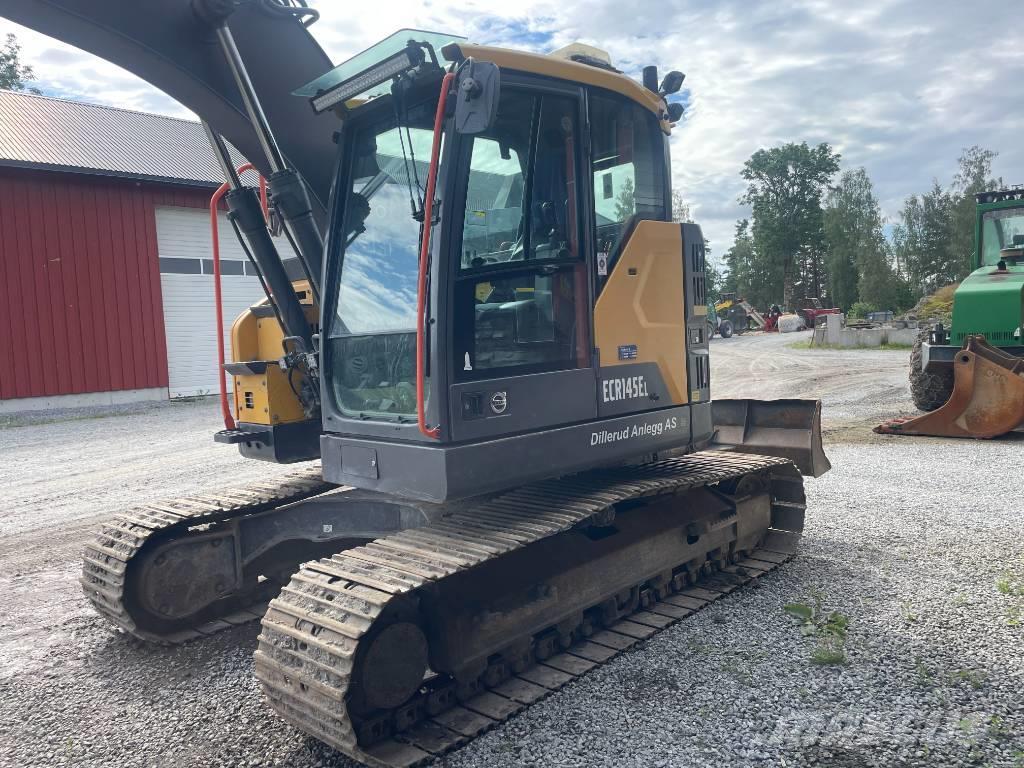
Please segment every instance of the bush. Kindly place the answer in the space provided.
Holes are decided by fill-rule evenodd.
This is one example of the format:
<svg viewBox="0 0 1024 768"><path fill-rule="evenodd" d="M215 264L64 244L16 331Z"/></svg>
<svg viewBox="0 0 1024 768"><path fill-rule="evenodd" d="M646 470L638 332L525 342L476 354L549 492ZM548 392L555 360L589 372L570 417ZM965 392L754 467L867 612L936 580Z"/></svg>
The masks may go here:
<svg viewBox="0 0 1024 768"><path fill-rule="evenodd" d="M951 321L954 293L960 283L954 283L937 290L932 294L921 299L911 312L921 319L927 319L934 318L947 323Z"/></svg>
<svg viewBox="0 0 1024 768"><path fill-rule="evenodd" d="M847 315L849 319L864 319L868 313L878 311L878 309L872 304L866 302L858 301L852 304Z"/></svg>

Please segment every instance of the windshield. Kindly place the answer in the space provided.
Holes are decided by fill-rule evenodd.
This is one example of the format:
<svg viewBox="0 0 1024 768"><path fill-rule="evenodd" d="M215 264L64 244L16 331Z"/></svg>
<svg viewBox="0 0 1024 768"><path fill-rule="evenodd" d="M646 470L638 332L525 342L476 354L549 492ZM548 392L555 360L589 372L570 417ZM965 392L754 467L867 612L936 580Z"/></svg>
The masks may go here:
<svg viewBox="0 0 1024 768"><path fill-rule="evenodd" d="M1002 259L1010 259L1021 260L1021 251L1024 247L1024 208L1011 208L1002 210L988 211L982 214L981 250L982 254L981 264L987 266L994 266Z"/></svg>
<svg viewBox="0 0 1024 768"><path fill-rule="evenodd" d="M362 417L411 418L415 413L415 339L418 250L421 225L412 213L422 205L433 131L423 125L433 116L430 106L413 108L399 129L393 116L355 129L345 228L348 240L344 251L335 314L327 334L332 348L332 385L338 407L344 414Z"/></svg>

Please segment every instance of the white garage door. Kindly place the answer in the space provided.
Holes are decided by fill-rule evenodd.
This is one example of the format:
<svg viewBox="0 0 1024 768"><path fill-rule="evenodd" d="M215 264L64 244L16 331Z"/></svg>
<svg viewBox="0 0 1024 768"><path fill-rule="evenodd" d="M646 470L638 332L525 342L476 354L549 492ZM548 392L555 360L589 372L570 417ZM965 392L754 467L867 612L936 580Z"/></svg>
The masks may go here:
<svg viewBox="0 0 1024 768"><path fill-rule="evenodd" d="M164 317L168 353L169 397L183 397L218 393L214 295L208 210L168 207L158 207L156 218ZM224 335L227 358L230 359L230 327L237 315L264 296L261 286L243 252L225 215L221 214L219 227L224 319Z"/></svg>

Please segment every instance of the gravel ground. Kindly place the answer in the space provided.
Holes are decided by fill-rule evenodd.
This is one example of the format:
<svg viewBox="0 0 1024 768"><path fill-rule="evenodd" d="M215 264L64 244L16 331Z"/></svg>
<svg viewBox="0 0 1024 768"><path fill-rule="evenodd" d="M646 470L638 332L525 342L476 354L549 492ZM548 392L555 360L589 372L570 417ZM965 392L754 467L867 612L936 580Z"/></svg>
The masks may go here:
<svg viewBox="0 0 1024 768"><path fill-rule="evenodd" d="M822 352L790 349L791 337L752 337L715 341L712 353L716 396L822 396L832 472L808 484L808 523L799 558L591 673L441 762L445 766L843 766L1024 765L1024 520L1015 499L1024 436L980 443L873 436L868 428L882 418L909 411L904 351ZM149 648L114 633L88 609L76 583L79 548L97 520L129 502L240 482L282 470L242 459L209 441L218 416L214 403L198 403L89 414L92 418L53 422L32 416L0 430L0 481L7 497L0 519L0 766L349 766L348 761L277 721L261 703L250 660L258 629L253 624L176 649ZM783 606L796 601L848 619L842 664L820 665L811 662L820 638L805 635Z"/></svg>

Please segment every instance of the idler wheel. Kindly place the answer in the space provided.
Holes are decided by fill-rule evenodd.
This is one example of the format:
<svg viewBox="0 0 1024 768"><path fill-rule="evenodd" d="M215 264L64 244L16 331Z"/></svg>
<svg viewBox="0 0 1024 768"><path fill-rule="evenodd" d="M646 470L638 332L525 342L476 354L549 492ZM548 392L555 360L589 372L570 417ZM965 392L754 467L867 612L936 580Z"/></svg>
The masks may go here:
<svg viewBox="0 0 1024 768"><path fill-rule="evenodd" d="M396 622L385 627L370 640L358 672L362 703L369 709L391 709L405 703L421 686L428 664L428 644L424 633L416 624L409 622Z"/></svg>

